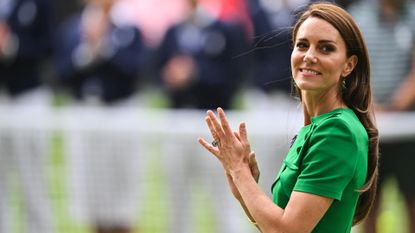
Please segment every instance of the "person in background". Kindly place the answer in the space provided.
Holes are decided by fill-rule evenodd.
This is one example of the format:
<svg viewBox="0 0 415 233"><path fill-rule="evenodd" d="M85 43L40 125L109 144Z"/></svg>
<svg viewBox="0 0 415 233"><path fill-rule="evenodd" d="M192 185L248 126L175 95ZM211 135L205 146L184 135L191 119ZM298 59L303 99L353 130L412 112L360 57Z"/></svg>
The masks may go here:
<svg viewBox="0 0 415 233"><path fill-rule="evenodd" d="M21 124L28 123L35 128L48 123L45 115L52 105L52 94L42 70L43 65L49 60L51 52L51 35L52 31L51 24L52 19L51 4L49 0L0 0L0 106L8 114L15 116L17 122ZM46 166L49 152L51 135L47 132L34 130L21 130L8 125L7 129L1 129L0 134L0 232L12 232L13 222L21 222L13 219L12 204L13 197L17 192L11 187L17 187L12 184L14 175L17 175L21 190L23 211L21 225L26 232L33 233L41 232L48 233L53 232L53 225L51 208L46 181Z"/></svg>
<svg viewBox="0 0 415 233"><path fill-rule="evenodd" d="M67 20L77 12L78 12L82 9L84 0L76 0L72 1L58 0L54 0L53 3L53 7L55 22L54 22L57 27Z"/></svg>
<svg viewBox="0 0 415 233"><path fill-rule="evenodd" d="M79 17L73 17L63 24L60 32L57 37L56 48L57 65L61 78L61 82L67 86L72 96L77 100L82 102L85 101L92 104L114 104L121 100L125 100L132 96L137 89L139 84L138 75L145 58L145 51L140 34L139 29L130 25L122 19L122 15L110 14L115 0L95 1L91 0L86 2L88 3Z"/></svg>
<svg viewBox="0 0 415 233"><path fill-rule="evenodd" d="M415 83L415 5L413 1L401 0L378 0L373 2L363 1L350 6L350 11L355 17L366 39L371 60L373 83L373 92L377 111L381 112L386 111L413 111L415 106L415 97L414 93ZM379 184L382 188L388 177L394 177L405 200L409 221L409 232L415 232L415 184L411 178L415 175L413 167L415 165L413 141L409 139L397 142L381 142L380 147L381 156L380 165L380 179ZM380 198L378 198L367 222L365 231L369 233L376 232L376 221L380 208Z"/></svg>
<svg viewBox="0 0 415 233"><path fill-rule="evenodd" d="M177 113L182 113L183 118L176 120L172 119L172 126L179 127L181 123L185 123L186 115L200 113L207 109L222 106L227 109L232 109L234 106L233 102L243 80L247 60L238 57L248 46L249 41L247 28L237 14L238 10L232 9L215 8L214 1L187 0L188 16L180 22L175 24L168 29L158 49L158 70L160 70L160 84L169 103L169 107ZM218 180L212 176L218 167L213 162L208 160L201 161L194 156L202 152L199 147L191 145L183 146L184 143L188 144L191 139L181 135L174 134L164 140L162 156L162 163L165 174L169 201L168 215L169 219L169 232L176 233L190 233L196 231L193 217L195 189L217 194L212 206L215 215L214 222L215 232L221 233L234 232L243 232L243 221L235 206L229 201L231 196L227 194ZM206 172L202 169L207 168Z"/></svg>
<svg viewBox="0 0 415 233"><path fill-rule="evenodd" d="M370 64L366 46L360 31L353 18L343 9L331 3L316 3L310 5L301 15L293 29L293 51L291 57L291 66L293 81L304 113L304 125L297 135L272 187L273 195L271 199L258 187L259 169L248 139L246 124L242 122L237 131L233 131L222 108L217 109L219 120L213 111L209 110L205 119L213 140L212 144L202 138L198 139L199 143L219 160L224 169L230 189L245 211L247 216L261 232L351 232L352 226L360 222L366 217L375 198L377 178L378 152L378 132L375 121L370 82Z"/></svg>
<svg viewBox="0 0 415 233"><path fill-rule="evenodd" d="M251 17L254 25L255 37L252 50L252 54L254 63L253 70L250 80L250 92L252 87L260 92L253 93L247 96L247 102L253 101L247 107L259 107L263 102L264 108L268 109L278 107L266 102L270 102L280 95L287 97L291 90L291 79L289 58L292 50L290 42L290 30L295 20L295 12L307 3L309 0L281 1L248 0ZM261 98L259 93L263 93ZM257 95L259 99L255 98Z"/></svg>
<svg viewBox="0 0 415 233"><path fill-rule="evenodd" d="M113 124L129 124L124 122L123 113L129 111L137 106L138 101L135 97L139 84L140 70L144 67L146 49L139 29L123 18L123 12L118 10L116 0L88 0L80 14L73 17L62 25L58 33L56 41L56 61L62 85L71 96L69 106L73 108L73 116L80 127L73 131L69 130L64 132L65 147L68 159L69 182L71 213L80 221L91 226L96 233L123 233L132 232L136 222L137 210L140 205L140 178L145 164L144 160L143 145L140 140L140 135L118 130ZM90 115L74 112L79 108L84 110L95 109Z"/></svg>
<svg viewBox="0 0 415 233"><path fill-rule="evenodd" d="M165 89L172 108L191 108L206 109L219 106L226 108L231 108L233 99L236 93L243 76L244 64L243 59L233 58L245 51L248 45L248 41L243 28L240 24L225 22L204 8L194 0L188 0L191 8L189 17L185 20L169 28L159 49L158 62L161 72L160 76L162 85ZM216 95L211 95L213 89Z"/></svg>

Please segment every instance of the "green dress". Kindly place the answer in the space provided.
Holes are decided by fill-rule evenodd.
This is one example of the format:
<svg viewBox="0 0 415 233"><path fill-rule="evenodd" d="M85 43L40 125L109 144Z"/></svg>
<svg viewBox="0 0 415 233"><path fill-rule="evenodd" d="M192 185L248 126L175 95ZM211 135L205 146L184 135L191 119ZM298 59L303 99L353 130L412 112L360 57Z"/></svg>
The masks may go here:
<svg viewBox="0 0 415 233"><path fill-rule="evenodd" d="M359 195L358 191L366 181L368 161L368 136L365 129L355 114L352 109L336 109L330 112L311 118L311 124L303 127L298 134L296 139L286 157L278 175L272 187L273 201L282 208L286 207L292 191L309 193L334 199L331 206L312 232L317 233L336 233L351 232L353 218Z"/></svg>

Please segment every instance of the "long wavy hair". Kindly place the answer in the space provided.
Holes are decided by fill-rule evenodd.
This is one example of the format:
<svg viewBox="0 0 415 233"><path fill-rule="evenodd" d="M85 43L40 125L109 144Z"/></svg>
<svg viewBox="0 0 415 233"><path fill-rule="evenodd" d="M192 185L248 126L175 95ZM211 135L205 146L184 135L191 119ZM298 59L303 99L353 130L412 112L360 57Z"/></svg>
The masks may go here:
<svg viewBox="0 0 415 233"><path fill-rule="evenodd" d="M359 59L356 66L350 74L339 82L339 93L342 93L342 98L346 105L353 110L367 131L369 140L368 157L368 171L366 181L363 187L359 190L360 194L353 221L353 225L362 221L368 214L375 200L378 174L379 145L378 130L375 123L374 107L372 99L370 80L370 65L367 48L364 41L360 30L350 14L340 7L332 3L326 2L320 2L312 4L303 12L294 26L292 33L292 42L294 45L298 30L305 20L311 17L317 17L326 21L336 28L345 42L347 51L347 57L354 55ZM300 99L301 101L301 93L298 87L293 87Z"/></svg>

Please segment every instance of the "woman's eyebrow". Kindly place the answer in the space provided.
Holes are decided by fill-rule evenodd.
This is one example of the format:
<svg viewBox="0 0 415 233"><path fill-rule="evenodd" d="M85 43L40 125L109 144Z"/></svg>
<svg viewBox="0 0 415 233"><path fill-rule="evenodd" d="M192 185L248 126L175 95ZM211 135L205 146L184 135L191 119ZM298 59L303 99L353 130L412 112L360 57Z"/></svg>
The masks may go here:
<svg viewBox="0 0 415 233"><path fill-rule="evenodd" d="M336 44L336 42L332 40L320 40L317 42L322 43L329 43Z"/></svg>
<svg viewBox="0 0 415 233"><path fill-rule="evenodd" d="M319 40L318 43L330 43L335 44L337 43L333 40L323 39L324 40ZM297 41L305 42L309 41L308 39L304 38L298 38Z"/></svg>

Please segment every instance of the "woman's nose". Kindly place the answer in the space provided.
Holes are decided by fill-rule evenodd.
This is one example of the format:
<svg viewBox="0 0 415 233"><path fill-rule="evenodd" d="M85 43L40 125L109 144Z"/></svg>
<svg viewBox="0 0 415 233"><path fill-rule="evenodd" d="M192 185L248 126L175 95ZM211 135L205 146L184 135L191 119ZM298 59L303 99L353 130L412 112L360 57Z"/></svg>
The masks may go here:
<svg viewBox="0 0 415 233"><path fill-rule="evenodd" d="M309 49L305 54L303 60L305 62L308 64L313 64L317 63L317 59L315 55L313 50L311 49Z"/></svg>

